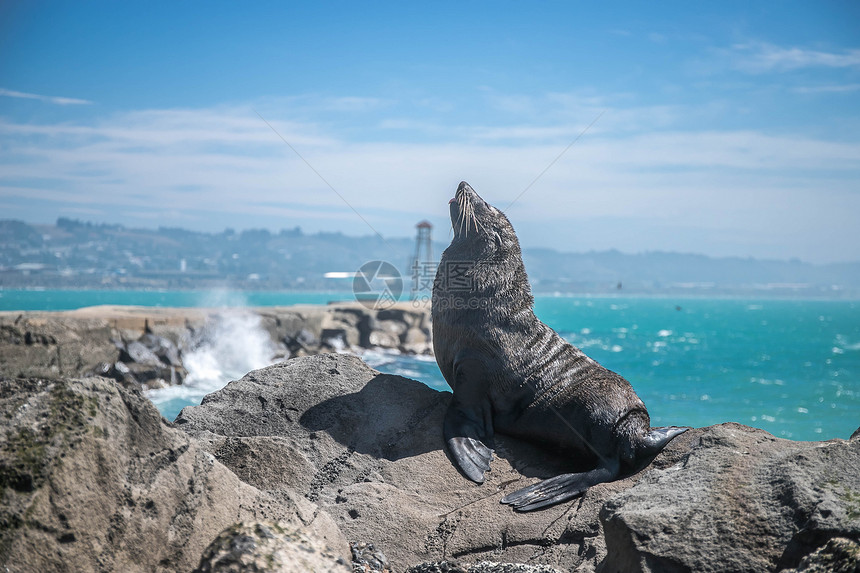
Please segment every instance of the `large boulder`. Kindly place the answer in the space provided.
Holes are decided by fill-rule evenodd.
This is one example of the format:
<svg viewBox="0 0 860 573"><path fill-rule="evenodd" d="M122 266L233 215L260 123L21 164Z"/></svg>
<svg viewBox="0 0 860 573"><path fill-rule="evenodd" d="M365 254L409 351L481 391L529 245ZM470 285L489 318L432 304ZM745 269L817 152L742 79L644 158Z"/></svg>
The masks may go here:
<svg viewBox="0 0 860 573"><path fill-rule="evenodd" d="M636 486L608 500L600 514L605 533L608 555L603 565L604 571L773 571L798 566L803 558L826 544L833 536L860 539L860 441L798 442L776 438L764 431L735 424L722 424L702 432L681 464L662 470L649 471Z"/></svg>
<svg viewBox="0 0 860 573"><path fill-rule="evenodd" d="M484 561L476 564L466 565L461 565L456 563L442 562L426 563L411 567L405 573L561 573L559 570L548 566L538 565L513 564L488 562Z"/></svg>
<svg viewBox="0 0 860 573"><path fill-rule="evenodd" d="M94 368L101 362L113 362L116 358L117 352L114 342L115 333L107 321L96 318L75 318L55 316L49 313L20 313L2 312L0 316L0 375L15 377L74 377Z"/></svg>
<svg viewBox="0 0 860 573"><path fill-rule="evenodd" d="M0 569L10 572L63 571L188 571L198 564L202 551L220 531L239 520L271 519L306 527L348 560L348 547L333 521L308 500L285 491L262 491L244 482L159 415L154 406L137 391L125 389L113 381L95 377L79 380L1 379L0 390Z"/></svg>
<svg viewBox="0 0 860 573"><path fill-rule="evenodd" d="M455 469L443 448L442 419L452 396L411 380L374 371L354 356L330 354L296 359L255 371L206 397L201 405L184 409L175 422L246 483L262 491L292 490L330 515L349 540L372 543L386 556L394 572L425 562L443 570L467 570L478 562L515 563L575 571L771 571L793 566L834 537L858 540L860 441L796 442L778 439L760 430L733 424L691 430L674 440L652 464L637 475L593 487L582 498L537 512L519 515L498 502L508 492L571 468L564 457L505 436L497 436L495 461L484 485L472 484Z"/></svg>
<svg viewBox="0 0 860 573"><path fill-rule="evenodd" d="M345 559L315 536L306 532L304 528L285 523L271 522L238 523L223 531L205 550L198 566L192 573L348 573L352 570Z"/></svg>
<svg viewBox="0 0 860 573"><path fill-rule="evenodd" d="M562 471L566 465L555 456L516 440L499 436L496 456L485 484L479 486L466 479L453 467L443 447L442 422L451 394L435 391L416 381L376 372L354 356L332 354L295 359L253 372L206 397L201 406L185 408L175 421L245 482L264 491L293 490L329 513L349 540L373 542L387 557L395 572L423 562L458 561L469 564L484 561L550 565L566 571L584 565L592 568L605 552L597 513L606 498L631 486L640 476L594 487L579 500L530 514L516 514L498 501L504 495L531 482L536 477L548 477ZM680 444L657 458L660 468L683 458L688 447Z"/></svg>

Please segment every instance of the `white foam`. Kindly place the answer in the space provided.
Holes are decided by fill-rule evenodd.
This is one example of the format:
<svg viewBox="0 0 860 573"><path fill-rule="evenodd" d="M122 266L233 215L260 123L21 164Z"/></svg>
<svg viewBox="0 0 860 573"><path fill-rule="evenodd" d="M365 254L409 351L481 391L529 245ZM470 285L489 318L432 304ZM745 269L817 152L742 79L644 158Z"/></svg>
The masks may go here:
<svg viewBox="0 0 860 573"><path fill-rule="evenodd" d="M834 353L844 353L844 351L856 351L860 350L860 342L856 343L852 343L848 341L847 337L841 334L836 334L836 343L838 346L833 349ZM837 349L838 348L843 352L838 352Z"/></svg>
<svg viewBox="0 0 860 573"><path fill-rule="evenodd" d="M260 316L240 308L225 310L217 315L210 327L205 339L199 346L183 354L183 364L188 372L183 385L151 390L146 392L147 397L157 405L179 398L185 400L199 402L206 395L220 389L230 381L240 378L248 372L272 364L275 349L269 335L262 327Z"/></svg>

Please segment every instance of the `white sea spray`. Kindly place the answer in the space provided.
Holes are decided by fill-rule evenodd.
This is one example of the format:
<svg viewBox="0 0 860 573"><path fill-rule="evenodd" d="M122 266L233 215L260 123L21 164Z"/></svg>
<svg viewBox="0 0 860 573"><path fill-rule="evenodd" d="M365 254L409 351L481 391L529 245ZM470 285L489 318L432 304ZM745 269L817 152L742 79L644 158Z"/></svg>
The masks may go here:
<svg viewBox="0 0 860 573"><path fill-rule="evenodd" d="M215 293L205 306L219 306L203 331L197 334L191 348L183 353L183 363L188 373L182 385L166 387L147 391L146 395L164 412L168 403L179 400L191 403L199 403L205 395L218 390L230 381L240 378L250 371L264 367L273 363L276 350L268 332L263 328L260 316L242 305L243 300L233 292L227 299Z"/></svg>

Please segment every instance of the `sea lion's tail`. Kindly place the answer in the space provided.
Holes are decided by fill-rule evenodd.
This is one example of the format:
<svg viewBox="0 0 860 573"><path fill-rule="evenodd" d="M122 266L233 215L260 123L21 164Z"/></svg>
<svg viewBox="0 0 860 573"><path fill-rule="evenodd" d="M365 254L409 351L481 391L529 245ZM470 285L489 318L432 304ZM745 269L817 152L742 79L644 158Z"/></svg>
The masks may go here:
<svg viewBox="0 0 860 573"><path fill-rule="evenodd" d="M672 439L688 430L690 428L670 426L671 427L659 427L651 428L649 433L645 437L637 446L636 451L636 458L638 468L641 468L649 464L664 448Z"/></svg>

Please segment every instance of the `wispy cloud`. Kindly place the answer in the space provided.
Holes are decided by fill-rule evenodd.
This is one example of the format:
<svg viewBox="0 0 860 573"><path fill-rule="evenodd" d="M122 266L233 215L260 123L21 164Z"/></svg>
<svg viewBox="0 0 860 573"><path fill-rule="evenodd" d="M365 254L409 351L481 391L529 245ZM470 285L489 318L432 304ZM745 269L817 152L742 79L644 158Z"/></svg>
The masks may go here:
<svg viewBox="0 0 860 573"><path fill-rule="evenodd" d="M856 84L833 85L809 86L801 86L793 88L792 91L805 94L825 94L850 93L860 91L860 84Z"/></svg>
<svg viewBox="0 0 860 573"><path fill-rule="evenodd" d="M346 96L344 97L336 97L324 98L321 102L322 106L333 111L344 112L364 112L384 107L390 104L390 101L379 98L365 97Z"/></svg>
<svg viewBox="0 0 860 573"><path fill-rule="evenodd" d="M525 245L556 243L566 250L615 247L630 250L672 248L667 230L679 222L738 242L767 234L775 251L742 253L778 257L777 249L793 248L792 255L812 258L825 240L860 246L852 214L860 212L860 194L855 184L860 168L860 143L827 141L798 135L774 135L752 130L684 130L672 120L689 110L663 110L660 129L653 130L655 107L610 107L599 123L517 202L511 211ZM62 212L102 211L117 214L125 224L148 224L160 220L200 228L215 220L240 228L250 226L287 227L300 224L307 229L337 229L350 233L367 233L367 228L254 113L251 104L200 109L147 110L123 113L87 122L38 124L7 120L0 124L0 200L8 205L34 201ZM260 111L373 227L388 236L411 236L415 220L429 218L443 230L447 225L445 204L460 179L469 180L489 201L506 206L591 119L548 126L520 123L497 126L442 126L431 142L354 141L321 127L328 124L293 120L273 106ZM676 248L695 249L695 231ZM537 102L567 101L556 94L539 97ZM606 223L601 232L583 232L597 221ZM388 125L419 130L422 124Z"/></svg>
<svg viewBox="0 0 860 573"><path fill-rule="evenodd" d="M731 50L735 68L744 72L756 74L760 73L788 71L809 68L860 68L860 49L850 49L837 52L817 50L799 47L782 47L763 42L752 42L733 45Z"/></svg>
<svg viewBox="0 0 860 573"><path fill-rule="evenodd" d="M57 105L91 105L93 102L86 100L74 98L54 96L47 96L16 91L3 88L0 88L0 96L27 99L31 99Z"/></svg>

